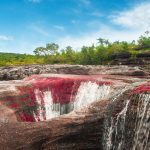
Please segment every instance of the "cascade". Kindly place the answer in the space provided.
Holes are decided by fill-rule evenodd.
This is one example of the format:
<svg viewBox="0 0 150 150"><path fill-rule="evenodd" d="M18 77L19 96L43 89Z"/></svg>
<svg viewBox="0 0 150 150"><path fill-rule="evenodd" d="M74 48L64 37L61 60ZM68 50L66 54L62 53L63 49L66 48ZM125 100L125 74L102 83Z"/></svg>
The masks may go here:
<svg viewBox="0 0 150 150"><path fill-rule="evenodd" d="M10 126L1 126L0 134L7 135L7 140L4 136L7 145L10 145L11 149L16 140L19 141L21 137L25 139L18 143L18 149L25 148L30 149L31 145L28 146L29 142L37 147L37 145L41 148L40 149L52 147L54 149L91 149L114 150L150 150L150 83L148 78L147 82L141 79L134 79L134 84L125 79L123 84L120 77L116 82L110 75L111 81L106 76L103 78L96 76L66 76L62 75L62 77L56 76L34 76L26 79L17 84L9 91L6 90L2 95L1 105L5 104L4 107L5 111L1 111L1 124L6 123ZM12 145L7 142L13 142L12 135L17 138ZM74 111L68 115L59 116ZM24 121L29 123L18 123L19 121L23 122ZM2 138L1 146L4 142ZM25 143L25 147L20 147ZM42 146L41 142L41 141L45 143ZM6 116L2 117L4 112ZM11 120L14 121L12 126ZM38 122L40 123L30 123L32 122ZM57 119L51 119L57 117ZM44 120L45 122L39 122ZM37 143L41 144L40 146ZM27 142L23 141L27 140Z"/></svg>
<svg viewBox="0 0 150 150"><path fill-rule="evenodd" d="M111 90L110 86L106 85L99 86L99 85L90 81L89 82L85 82L81 83L80 87L78 89L74 102L74 109L78 109L81 108L86 107L91 103L95 101L100 100L105 98L105 100L108 96L110 92L110 88Z"/></svg>
<svg viewBox="0 0 150 150"><path fill-rule="evenodd" d="M150 149L150 140L149 142L150 134L150 95L148 94L140 94L139 96L139 100L137 110L136 121L135 132L133 146L132 150L140 149L141 150L148 150L149 147Z"/></svg>
<svg viewBox="0 0 150 150"><path fill-rule="evenodd" d="M134 150L149 150L150 146L150 140L149 142L150 134L150 94L146 94L142 93L144 94L139 94L132 97L130 98L132 99L125 100L125 102L124 106L120 112L118 113L116 117L112 117L106 119L105 123L104 140L103 149L108 150L127 150L125 149Z"/></svg>
<svg viewBox="0 0 150 150"><path fill-rule="evenodd" d="M129 103L130 101L128 100L125 105L125 106L122 110L118 115L115 122L115 119L111 118L111 124L109 128L108 129L108 135L107 139L105 139L107 144L105 145L106 150L122 150L122 147L124 143L125 127L126 115L128 108ZM117 145L114 145L116 144L117 142ZM114 142L115 144L113 144Z"/></svg>
<svg viewBox="0 0 150 150"><path fill-rule="evenodd" d="M63 114L65 114L77 109L85 107L92 103L92 102L106 98L107 98L111 90L110 86L103 84L105 85L100 85L95 82L88 81L86 82L81 82L79 87L76 93L73 93L70 97L70 101L69 103L61 104L58 100L59 100L59 96L55 103L53 99L51 90L49 88L48 90L43 92L38 89L36 89L34 90L36 102L37 102L37 108L33 113L33 115L35 119L35 121L42 121L47 120L52 118L57 117ZM75 90L73 89L72 89L73 91Z"/></svg>
<svg viewBox="0 0 150 150"><path fill-rule="evenodd" d="M92 102L105 98L109 95L111 87L113 84L113 82L103 80L101 76L84 76L62 75L57 75L47 76L33 75L19 82L14 86L16 91L14 95L12 94L4 96L4 101L8 103L5 104L16 112L17 120L27 122L33 122L44 121L61 115L66 114L76 109L88 106Z"/></svg>
<svg viewBox="0 0 150 150"><path fill-rule="evenodd" d="M59 104L53 104L53 102L52 95L50 90L48 91L43 92L43 93L38 89L35 90L35 95L38 106L37 110L36 111L35 113L34 111L34 117L37 123L37 121L42 121L46 120L59 116L59 106L60 108ZM43 97L40 96L40 94L43 94Z"/></svg>

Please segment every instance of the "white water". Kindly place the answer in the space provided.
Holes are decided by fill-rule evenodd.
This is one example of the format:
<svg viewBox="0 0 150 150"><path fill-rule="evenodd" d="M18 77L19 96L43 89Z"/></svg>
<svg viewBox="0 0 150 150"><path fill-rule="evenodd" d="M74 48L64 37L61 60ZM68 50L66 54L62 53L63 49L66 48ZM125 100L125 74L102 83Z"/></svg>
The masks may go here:
<svg viewBox="0 0 150 150"><path fill-rule="evenodd" d="M111 124L109 128L107 130L108 134L106 139L104 140L106 140L106 144L105 146L106 150L120 150L124 149L122 148L124 143L125 127L126 118L126 114L128 109L128 104L129 106L130 101L128 100L125 105L125 106L122 110L118 115L115 122L115 119L111 118ZM121 133L119 132L118 134L118 125L120 126L119 129L121 132ZM115 135L114 137L114 140L112 139L113 137L113 131ZM112 143L118 143L117 146ZM117 136L119 135L119 140Z"/></svg>
<svg viewBox="0 0 150 150"><path fill-rule="evenodd" d="M133 140L133 144L131 145L129 150L150 150L150 142L148 138L149 138L150 130L150 95L148 94L141 94L139 98L137 98L137 102L138 104L136 112L137 113L136 116L135 128L131 130L134 130ZM125 140L127 140L125 136L125 126L127 117L127 112L130 104L130 100L127 100L127 101L123 109L122 110L118 115L116 119L111 117L110 126L107 119L106 124L106 128L104 138L104 143L105 141L104 148L106 150L122 150L126 149ZM130 135L132 133L131 131Z"/></svg>
<svg viewBox="0 0 150 150"><path fill-rule="evenodd" d="M104 85L100 86L96 83L90 82L82 82L76 94L74 101L74 103L71 102L67 104L61 105L58 103L54 104L53 101L51 91L49 90L42 93L40 90L36 89L35 91L36 101L38 105L37 112L34 112L33 114L36 121L42 121L56 117L74 110L75 109L77 109L85 107L92 103L92 102L106 98L107 98L111 90L110 86ZM42 94L42 98L41 96Z"/></svg>
<svg viewBox="0 0 150 150"><path fill-rule="evenodd" d="M150 141L148 141L149 136L150 132L150 95L148 94L141 94L140 96L140 100L139 100L137 109L136 126L135 131L134 142L132 150L138 150L136 149L142 150L146 150L150 149Z"/></svg>
<svg viewBox="0 0 150 150"><path fill-rule="evenodd" d="M59 116L59 112L60 108L59 104L54 104L53 101L51 93L51 91L49 90L42 93L41 92L40 90L36 89L35 91L36 101L38 105L37 113L38 114L34 113L35 120L38 121L38 120L41 121L47 120L55 117ZM42 94L43 94L43 98L39 95Z"/></svg>
<svg viewBox="0 0 150 150"><path fill-rule="evenodd" d="M119 89L121 90L116 92L116 91L112 94L110 86L105 85L99 86L98 84L89 81L89 82L82 82L76 94L74 101L74 103L70 103L66 105L60 105L59 103L55 104L53 102L52 95L50 90L43 92L43 93L37 89L36 91L35 89L36 100L39 107L38 106L37 112L34 112L34 116L36 121L42 121L53 118L65 113L65 112L67 108L67 112L89 106L92 102L104 99L107 99L110 95L114 97L113 101L115 101L122 93L128 89L128 87L124 89ZM148 94L141 94L139 98L137 98L137 102L138 104L136 112L136 121L134 130L132 137L133 137L132 145L128 146L128 150L149 150L150 148L149 133L150 135L150 95ZM110 122L110 124L108 120L107 122L104 142L105 142L104 146L104 150L125 150L126 148L126 130L127 132L126 126L128 114L130 104L130 100L127 100L125 104L124 103L124 108L118 113L117 118L115 118L111 117ZM43 102L44 100L44 106L43 104L42 100ZM40 96L43 94L43 97Z"/></svg>
<svg viewBox="0 0 150 150"><path fill-rule="evenodd" d="M125 107L123 109L119 114L117 117L117 120L115 126L116 130L114 131L116 131L115 135L115 139L116 141L117 131L117 126L119 122L120 118L121 120L121 138L118 145L117 150L122 150L122 147L124 143L122 142L124 142L125 128L126 119L126 115L128 108L130 100L129 102L129 99L126 103Z"/></svg>
<svg viewBox="0 0 150 150"><path fill-rule="evenodd" d="M89 82L85 82L81 83L81 84L79 88L76 96L74 102L74 109L77 109L82 108L87 106L93 102L98 100L105 99L107 98L110 92L111 87L106 85L100 86L97 84L90 81Z"/></svg>

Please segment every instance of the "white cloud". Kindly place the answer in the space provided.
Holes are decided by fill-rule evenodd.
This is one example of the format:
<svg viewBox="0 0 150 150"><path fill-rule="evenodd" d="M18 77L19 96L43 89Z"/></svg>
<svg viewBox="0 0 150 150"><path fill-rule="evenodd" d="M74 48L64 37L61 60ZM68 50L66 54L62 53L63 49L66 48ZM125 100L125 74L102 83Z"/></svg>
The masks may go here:
<svg viewBox="0 0 150 150"><path fill-rule="evenodd" d="M112 19L113 23L123 26L124 27L125 27L133 29L142 30L146 30L150 29L150 2L148 3L143 3L139 5L137 5L133 8L132 8L129 10L124 11L119 13L119 14L112 17L113 21Z"/></svg>
<svg viewBox="0 0 150 150"><path fill-rule="evenodd" d="M39 3L43 0L29 0L27 1L35 3Z"/></svg>
<svg viewBox="0 0 150 150"><path fill-rule="evenodd" d="M65 30L64 26L58 25L54 25L54 28L58 30L63 31Z"/></svg>
<svg viewBox="0 0 150 150"><path fill-rule="evenodd" d="M83 45L88 46L92 45L93 43L96 44L97 42L97 40L99 37L111 40L112 41L118 41L116 40L124 41L128 41L137 40L141 34L142 35L146 30L150 30L150 3L144 3L137 5L130 9L125 11L119 12L116 14L118 15L110 16L110 21L115 24L113 25L118 25L121 27L125 27L123 28L114 28L109 25L103 25L98 22L93 21L86 24L92 28L97 29L96 31L92 31L88 33L80 35L81 36L72 36L68 35L62 38L57 41L61 48L62 47L63 48L69 45L76 49L78 49L82 47ZM93 13L93 15L95 15L99 16L101 14L97 13ZM71 22L74 23L74 22L75 21Z"/></svg>
<svg viewBox="0 0 150 150"><path fill-rule="evenodd" d="M90 45L95 44L99 41L96 40L101 37L102 38L108 39L112 41L118 41L116 40L125 41L130 41L135 40L144 32L135 31L131 31L121 30L123 31L116 30L108 26L102 25L101 26L97 31L89 32L91 33L84 34L81 36L75 36L77 37L69 36L69 35L65 37L61 38L56 41L60 46L62 48L64 48L69 45L76 49L80 49L83 45L86 46L92 46Z"/></svg>
<svg viewBox="0 0 150 150"><path fill-rule="evenodd" d="M23 51L25 49L29 49L33 50L35 47L46 44L46 39L51 41L50 39L50 35L56 35L55 39L58 38L54 42L58 43L60 46L60 48L64 48L69 45L76 49L80 49L83 45L88 46L92 45L93 43L96 44L97 42L96 38L97 39L101 37L102 38L108 39L112 41L120 40L121 41L130 41L138 39L139 36L145 32L145 31L150 29L150 3L142 3L144 4L137 5L134 7L132 9L120 12L116 15L110 18L113 23L113 25L118 25L121 27L126 27L124 28L116 28L112 27L109 25L102 25L100 22L94 21L84 24L86 25L85 29L87 27L95 30L88 31L75 36L69 34L65 36L61 37L60 36L60 35L53 34L44 29L43 26L33 24L33 25L29 27L36 32L40 34L46 36L40 42L36 42L36 40L32 41L28 40L24 40L27 42L20 45L20 49L21 47ZM59 25L58 25L53 26L53 27L60 30L64 30L64 27ZM80 20L71 20L72 24L80 23ZM6 40L10 38L4 36L0 36L0 40ZM14 50L16 46L16 44L15 43ZM11 50L12 48L12 44L10 48Z"/></svg>
<svg viewBox="0 0 150 150"><path fill-rule="evenodd" d="M9 41L13 40L13 37L10 36L0 35L0 41Z"/></svg>

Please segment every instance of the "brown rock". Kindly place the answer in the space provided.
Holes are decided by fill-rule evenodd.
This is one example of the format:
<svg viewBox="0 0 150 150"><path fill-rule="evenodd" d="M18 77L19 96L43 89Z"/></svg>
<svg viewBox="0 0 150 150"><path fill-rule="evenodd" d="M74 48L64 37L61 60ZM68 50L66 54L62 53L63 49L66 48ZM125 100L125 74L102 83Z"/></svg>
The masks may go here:
<svg viewBox="0 0 150 150"><path fill-rule="evenodd" d="M109 101L105 100L107 101L102 101L94 104L89 107L90 108L85 109L75 112L73 112L67 115L51 120L47 122L31 123L0 123L0 147L1 149L10 150L18 150L16 149L25 150L57 150L55 149L62 150L68 150L72 149L76 150L83 149L87 150L88 149L92 149L97 150L102 148L102 136L104 116L106 109L108 105Z"/></svg>
<svg viewBox="0 0 150 150"><path fill-rule="evenodd" d="M0 103L0 122L6 122L4 123L9 122L17 122L17 118L14 111L6 106Z"/></svg>

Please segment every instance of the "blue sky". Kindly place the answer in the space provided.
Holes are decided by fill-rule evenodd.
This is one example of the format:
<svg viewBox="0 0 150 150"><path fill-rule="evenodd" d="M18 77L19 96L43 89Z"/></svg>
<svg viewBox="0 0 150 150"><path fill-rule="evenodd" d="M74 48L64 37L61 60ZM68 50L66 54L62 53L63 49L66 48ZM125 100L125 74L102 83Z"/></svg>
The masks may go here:
<svg viewBox="0 0 150 150"><path fill-rule="evenodd" d="M0 0L0 52L32 53L35 48L39 46L45 46L46 43L53 42L60 44L60 48L64 48L69 45L76 49L78 49L85 45L89 46L90 44L98 42L95 40L99 37L109 39L110 41L121 40L125 40L130 41L137 38L147 30L150 30L150 0Z"/></svg>

